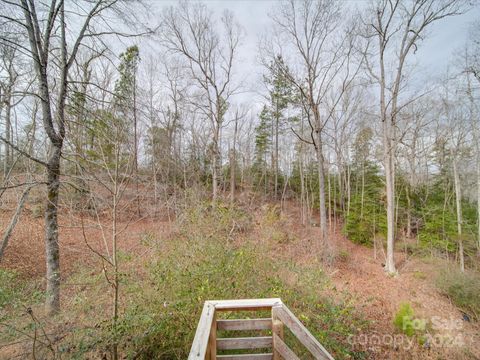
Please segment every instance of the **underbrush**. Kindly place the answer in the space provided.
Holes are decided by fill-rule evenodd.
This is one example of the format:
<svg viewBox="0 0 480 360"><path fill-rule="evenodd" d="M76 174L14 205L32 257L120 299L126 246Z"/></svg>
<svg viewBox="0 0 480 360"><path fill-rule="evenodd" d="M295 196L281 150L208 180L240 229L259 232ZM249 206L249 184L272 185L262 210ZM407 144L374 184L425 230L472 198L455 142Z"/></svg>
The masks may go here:
<svg viewBox="0 0 480 360"><path fill-rule="evenodd" d="M362 354L353 352L347 340L349 335L362 330L367 324L354 310L353 302L345 295L335 294L325 274L317 265L299 266L290 261L270 260L258 243L230 241L234 236L252 237L253 220L246 210L221 204L201 203L191 207L179 217L177 229L170 238L144 242L144 247L150 249L148 257L122 256L120 289L122 306L115 339L112 335L110 300L111 290L100 272L84 269L70 279L72 283L83 283L82 287L73 293L65 303L63 314L58 317L57 323L74 325L74 329L69 328L69 333L56 336L60 339L54 346L61 358L77 359L92 358L110 358L110 349L113 342L118 342L120 357L130 359L187 359L204 301L216 299L265 298L279 297L299 318L318 340L338 359L362 358ZM298 344L292 344L301 358L308 358ZM163 242L165 246L155 247L150 243Z"/></svg>
<svg viewBox="0 0 480 360"><path fill-rule="evenodd" d="M27 308L29 306L40 301L42 297L42 293L33 284L23 279L14 271L4 269L0 269L0 320L2 321L8 318L19 309Z"/></svg>
<svg viewBox="0 0 480 360"><path fill-rule="evenodd" d="M442 270L436 280L436 284L442 293L451 299L456 306L469 317L480 321L480 275L477 273L469 272L463 273L455 268L448 267Z"/></svg>

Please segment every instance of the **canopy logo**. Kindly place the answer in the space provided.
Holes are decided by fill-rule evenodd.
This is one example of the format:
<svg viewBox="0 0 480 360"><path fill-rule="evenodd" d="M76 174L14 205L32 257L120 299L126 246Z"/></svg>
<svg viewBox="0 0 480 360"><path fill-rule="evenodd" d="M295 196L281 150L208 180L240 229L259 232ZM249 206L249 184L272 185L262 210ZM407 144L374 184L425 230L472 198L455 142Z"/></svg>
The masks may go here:
<svg viewBox="0 0 480 360"><path fill-rule="evenodd" d="M409 316L404 316L403 319L403 323L402 328L406 333L410 329L412 329L416 331L425 331L426 329L426 325L427 323L425 319L415 318L413 319Z"/></svg>

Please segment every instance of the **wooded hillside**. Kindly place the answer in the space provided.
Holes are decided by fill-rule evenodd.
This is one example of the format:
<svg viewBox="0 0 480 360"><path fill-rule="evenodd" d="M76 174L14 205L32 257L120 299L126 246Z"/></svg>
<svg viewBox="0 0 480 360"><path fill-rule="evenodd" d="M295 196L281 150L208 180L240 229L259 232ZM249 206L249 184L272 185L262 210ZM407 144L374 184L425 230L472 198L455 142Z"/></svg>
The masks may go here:
<svg viewBox="0 0 480 360"><path fill-rule="evenodd" d="M252 2L152 2L113 0L0 1L0 160L2 164L0 191L0 358L186 359L204 300L280 297L325 347L338 359L420 358L479 359L480 273L480 21L465 20L479 11L477 4L461 0L382 0L358 3L327 0L287 0L259 5ZM453 18L467 29L454 54L444 51L449 66L434 71L423 66L434 57L421 50ZM249 10L258 16L258 30L242 24ZM298 343L292 347L309 359Z"/></svg>

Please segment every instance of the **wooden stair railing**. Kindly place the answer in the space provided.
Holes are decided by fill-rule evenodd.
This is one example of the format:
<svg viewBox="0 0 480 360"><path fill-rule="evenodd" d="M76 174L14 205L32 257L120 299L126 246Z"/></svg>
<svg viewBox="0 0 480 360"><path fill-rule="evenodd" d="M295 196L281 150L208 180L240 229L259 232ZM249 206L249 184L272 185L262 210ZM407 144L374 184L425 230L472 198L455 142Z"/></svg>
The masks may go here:
<svg viewBox="0 0 480 360"><path fill-rule="evenodd" d="M300 359L288 346L284 341L284 327L288 328L303 346L312 354L315 359L326 360L335 360L298 319L282 302L279 298L266 299L223 300L215 301L206 301L199 321L188 359L189 360L278 360L282 359L289 360L296 360ZM228 311L257 311L260 310L271 310L271 318L247 319L217 319L217 312ZM217 330L232 331L271 330L272 336L217 338ZM271 349L271 352L259 354L243 354L217 355L218 350L251 350L253 349Z"/></svg>

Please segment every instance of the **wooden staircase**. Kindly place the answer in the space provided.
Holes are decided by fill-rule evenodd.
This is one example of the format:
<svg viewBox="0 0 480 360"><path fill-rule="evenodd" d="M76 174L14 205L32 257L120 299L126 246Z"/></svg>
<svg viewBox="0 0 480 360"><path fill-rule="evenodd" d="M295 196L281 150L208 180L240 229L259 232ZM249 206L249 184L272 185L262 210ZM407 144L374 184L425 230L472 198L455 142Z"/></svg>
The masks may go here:
<svg viewBox="0 0 480 360"><path fill-rule="evenodd" d="M188 360L214 360L218 359L229 360L301 360L284 341L284 328L287 328L310 353L316 359L327 360L334 360L328 352L313 336L296 317L282 302L278 297L270 299L254 299L209 301L205 302L192 345ZM260 311L265 310L270 311L272 317L255 319L219 319L218 312ZM271 330L271 336L217 338L217 330L228 331ZM244 354L245 350L253 349L271 349L271 352L266 353ZM217 351L224 350L243 350L240 354L217 355Z"/></svg>

